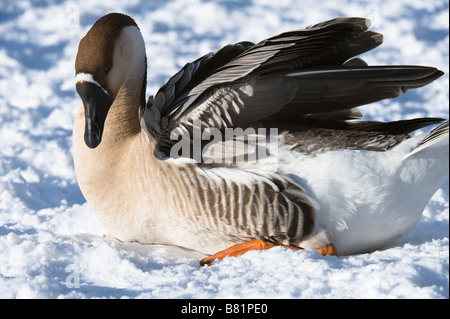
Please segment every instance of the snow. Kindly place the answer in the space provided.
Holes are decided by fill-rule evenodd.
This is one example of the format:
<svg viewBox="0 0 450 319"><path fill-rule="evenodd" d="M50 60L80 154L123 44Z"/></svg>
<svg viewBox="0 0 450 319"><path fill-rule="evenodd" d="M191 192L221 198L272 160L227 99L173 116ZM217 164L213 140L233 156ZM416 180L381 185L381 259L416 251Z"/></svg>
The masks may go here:
<svg viewBox="0 0 450 319"><path fill-rule="evenodd" d="M434 196L425 210L422 218L413 230L384 249L367 254L343 257L320 256L316 251L294 251L279 247L263 252L251 252L238 258L228 258L209 267L198 267L202 254L177 247L123 243L102 236L100 226L77 186L71 155L71 132L75 111L80 101L74 90L74 61L79 40L99 17L111 11L127 13L136 20L146 41L149 69L147 95L152 94L187 62L229 43L247 40L255 42L284 31L295 29L339 16L363 16L373 18L373 29L386 35L384 45L363 57L371 64L413 64L437 66L447 74L427 87L409 92L399 99L379 102L362 108L367 118L377 120L394 120L424 116L448 118L449 90L449 4L446 0L420 1L320 1L271 0L245 1L227 0L85 1L43 0L39 1L0 1L0 298L7 298L350 298L449 298L449 188L448 180Z"/></svg>

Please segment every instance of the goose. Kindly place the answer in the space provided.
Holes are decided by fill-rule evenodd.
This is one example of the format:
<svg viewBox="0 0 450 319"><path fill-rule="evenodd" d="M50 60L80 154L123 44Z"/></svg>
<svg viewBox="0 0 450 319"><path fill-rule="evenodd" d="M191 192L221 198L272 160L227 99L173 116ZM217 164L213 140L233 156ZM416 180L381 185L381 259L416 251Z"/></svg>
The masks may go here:
<svg viewBox="0 0 450 319"><path fill-rule="evenodd" d="M104 234L120 241L179 246L206 254L199 264L209 265L228 256L235 257L252 250L265 250L279 245L297 250L312 249L324 255L342 256L370 252L384 247L413 228L431 197L449 176L449 122L438 118L420 118L386 122L362 120L363 115L357 107L384 99L395 98L411 89L421 88L444 74L435 68L422 66L370 66L358 56L382 44L383 35L369 30L369 22L366 18L343 17L319 23L301 30L282 33L255 44L245 41L228 45L187 64L146 101L147 61L143 37L136 22L124 13L110 13L97 20L80 42L75 62L76 90L82 102L76 114L73 132L73 154L76 176L81 191L100 222ZM432 125L427 133L413 132Z"/></svg>

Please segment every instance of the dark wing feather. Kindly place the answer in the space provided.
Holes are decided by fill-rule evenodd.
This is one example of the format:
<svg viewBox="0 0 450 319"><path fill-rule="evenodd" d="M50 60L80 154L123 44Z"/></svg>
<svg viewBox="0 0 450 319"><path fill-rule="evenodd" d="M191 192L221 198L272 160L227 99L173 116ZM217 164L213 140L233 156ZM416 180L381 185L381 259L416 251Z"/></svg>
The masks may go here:
<svg viewBox="0 0 450 319"><path fill-rule="evenodd" d="M367 30L369 24L365 18L339 18L318 24L306 29L284 33L265 40L255 45L245 42L227 46L215 53L211 53L187 65L161 88L156 95L152 105L143 112L144 125L157 141L158 148L166 153L176 141L170 139L171 132L176 129L182 129L190 135L194 126L223 129L229 127L248 127L259 121L272 124L276 122L301 123L312 118L317 122L324 119L344 120L361 116L353 107L397 96L407 90L425 85L442 75L441 71L427 67L389 66L369 67L360 59L350 59L379 45L382 41L382 35Z"/></svg>
<svg viewBox="0 0 450 319"><path fill-rule="evenodd" d="M182 69L169 79L167 83L159 89L155 97L150 97L146 110L144 112L144 119L146 127L152 135L160 134L162 129L166 126L168 121L173 115L176 110L185 103L188 98L189 93L197 86L201 84L204 80L214 73L217 68L225 64L254 44L250 42L241 42L234 45L228 45L215 53L209 53L192 62L186 64Z"/></svg>

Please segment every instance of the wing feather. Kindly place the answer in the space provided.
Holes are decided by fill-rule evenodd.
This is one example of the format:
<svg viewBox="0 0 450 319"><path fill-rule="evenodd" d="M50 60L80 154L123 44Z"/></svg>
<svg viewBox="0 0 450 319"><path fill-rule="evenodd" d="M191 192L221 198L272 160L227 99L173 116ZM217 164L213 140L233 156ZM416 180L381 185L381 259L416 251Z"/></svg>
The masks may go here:
<svg viewBox="0 0 450 319"><path fill-rule="evenodd" d="M246 42L229 45L214 53L210 53L186 65L158 91L151 106L144 111L143 120L146 129L156 141L159 149L167 154L172 146L179 140L170 140L172 131L179 129L191 140L193 127L223 129L241 127L256 127L262 122L271 127L277 123L298 124L311 123L336 126L338 122L362 116L356 107L383 99L396 97L409 89L423 86L433 81L444 73L434 68L413 66L369 66L360 59L351 59L356 55L372 49L382 43L382 35L368 30L368 20L361 18L339 18L314 25L306 29L283 33L255 44Z"/></svg>

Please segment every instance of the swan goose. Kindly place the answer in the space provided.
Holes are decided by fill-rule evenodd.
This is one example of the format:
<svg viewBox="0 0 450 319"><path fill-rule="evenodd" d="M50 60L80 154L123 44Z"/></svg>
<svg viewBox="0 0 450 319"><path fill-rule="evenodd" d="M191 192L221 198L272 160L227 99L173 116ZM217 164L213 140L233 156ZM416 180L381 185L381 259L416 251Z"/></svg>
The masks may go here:
<svg viewBox="0 0 450 319"><path fill-rule="evenodd" d="M199 262L203 265L228 256L237 256L254 249L267 249L279 245L297 249L315 249L324 255L345 255L367 252L384 246L413 228L431 197L448 177L448 121L427 134L413 137L409 133L420 128L444 121L440 119L424 118L392 122L354 121L363 116L356 107L383 99L397 97L408 90L428 84L444 74L435 68L416 66L369 66L357 56L382 44L382 35L368 30L368 20L361 18L339 18L321 23L302 30L283 33L258 43L242 42L227 46L187 64L145 103L146 73L147 66L144 41L136 22L126 14L112 13L99 19L80 41L76 61L76 89L82 101L75 120L73 134L73 155L77 179L82 192L101 223L104 233L121 241L182 246L211 255ZM239 128L253 134L201 139L195 146L193 134L223 132ZM257 148L259 156L250 158Z"/></svg>

